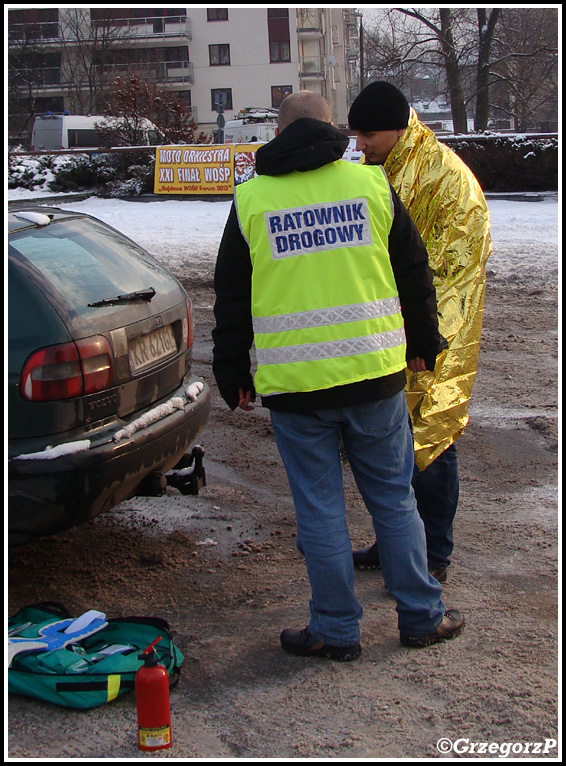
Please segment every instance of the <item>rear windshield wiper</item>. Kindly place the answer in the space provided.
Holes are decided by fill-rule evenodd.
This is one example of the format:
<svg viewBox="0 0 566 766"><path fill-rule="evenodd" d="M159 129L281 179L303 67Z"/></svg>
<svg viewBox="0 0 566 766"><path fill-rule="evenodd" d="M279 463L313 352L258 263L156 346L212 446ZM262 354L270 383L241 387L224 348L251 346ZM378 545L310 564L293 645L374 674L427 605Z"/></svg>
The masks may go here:
<svg viewBox="0 0 566 766"><path fill-rule="evenodd" d="M119 295L111 298L107 298L94 302L88 304L89 307L97 307L137 301L141 300L150 302L157 292L151 287L147 289L126 294Z"/></svg>

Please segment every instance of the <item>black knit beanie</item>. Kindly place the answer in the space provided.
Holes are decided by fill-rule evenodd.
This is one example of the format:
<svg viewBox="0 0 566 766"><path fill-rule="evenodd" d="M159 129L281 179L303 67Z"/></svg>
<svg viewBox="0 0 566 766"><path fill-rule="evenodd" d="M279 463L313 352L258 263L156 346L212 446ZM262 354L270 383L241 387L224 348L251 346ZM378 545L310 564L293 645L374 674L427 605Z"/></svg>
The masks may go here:
<svg viewBox="0 0 566 766"><path fill-rule="evenodd" d="M384 81L376 81L365 87L355 99L349 111L349 129L365 132L402 129L407 127L410 113L409 103L401 91L395 86Z"/></svg>

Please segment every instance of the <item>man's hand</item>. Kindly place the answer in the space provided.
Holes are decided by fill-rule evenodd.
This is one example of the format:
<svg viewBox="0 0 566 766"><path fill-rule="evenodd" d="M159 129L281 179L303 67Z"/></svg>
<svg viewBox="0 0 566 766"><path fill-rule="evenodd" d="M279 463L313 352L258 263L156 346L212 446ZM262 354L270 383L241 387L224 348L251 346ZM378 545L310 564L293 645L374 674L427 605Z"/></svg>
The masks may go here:
<svg viewBox="0 0 566 766"><path fill-rule="evenodd" d="M246 391L244 395L243 388L239 388L239 402L238 407L245 411L250 411L255 408L250 404L251 401L255 401L255 396L252 400L253 395L252 391Z"/></svg>
<svg viewBox="0 0 566 766"><path fill-rule="evenodd" d="M408 361L407 365L410 371L414 373L423 372L427 371L426 363L424 359L420 357L416 357Z"/></svg>

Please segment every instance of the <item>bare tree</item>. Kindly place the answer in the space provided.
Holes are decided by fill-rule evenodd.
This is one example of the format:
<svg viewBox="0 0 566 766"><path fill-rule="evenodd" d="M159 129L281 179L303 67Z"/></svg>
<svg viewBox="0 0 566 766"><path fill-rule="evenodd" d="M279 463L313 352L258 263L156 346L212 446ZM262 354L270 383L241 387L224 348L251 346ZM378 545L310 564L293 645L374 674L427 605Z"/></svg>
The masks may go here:
<svg viewBox="0 0 566 766"><path fill-rule="evenodd" d="M449 94L453 122L454 132L459 133L467 132L467 120L466 103L463 89L460 69L459 54L455 41L454 28L454 9L443 7L427 13L418 9L407 9L399 8L395 10L417 20L427 28L434 36L438 42L443 61Z"/></svg>
<svg viewBox="0 0 566 766"><path fill-rule="evenodd" d="M367 54L366 65L368 73L392 78L400 87L410 86L413 78L433 74L440 89L447 91L451 108L455 132L467 132L466 98L462 78L462 70L470 58L469 15L466 9L439 8L435 9L395 8L384 12L385 26L368 32L366 46ZM461 33L467 21L466 35Z"/></svg>
<svg viewBox="0 0 566 766"><path fill-rule="evenodd" d="M453 32L453 11L449 8L439 8L440 26L439 40L444 59L449 91L454 130L455 133L467 133L467 115L464 94L461 81L460 70Z"/></svg>
<svg viewBox="0 0 566 766"><path fill-rule="evenodd" d="M477 14L479 38L476 83L476 102L475 131L487 131L489 116L489 106L490 64L491 50L497 22L501 14L501 8L495 8L490 13L484 8L477 8Z"/></svg>
<svg viewBox="0 0 566 766"><path fill-rule="evenodd" d="M203 132L196 135L197 125L192 115L191 108L182 98L147 80L134 71L115 78L112 89L107 100L104 112L106 118L97 129L102 144L133 146L140 144L147 120L153 123L166 143L207 143L211 140Z"/></svg>
<svg viewBox="0 0 566 766"><path fill-rule="evenodd" d="M153 94L153 107L152 120L164 137L167 142L173 144L210 143L213 136L202 131L197 132L198 125L194 118L191 107L178 95L156 87Z"/></svg>
<svg viewBox="0 0 566 766"><path fill-rule="evenodd" d="M101 110L105 99L111 89L115 74L109 65L118 52L127 33L126 28L116 26L111 18L92 18L91 8L85 7L67 9L61 16L61 34L67 42L63 47L63 55L62 68L64 81L73 110L80 114L95 114Z"/></svg>
<svg viewBox="0 0 566 766"><path fill-rule="evenodd" d="M365 65L369 80L379 77L388 77L411 96L414 78L422 79L424 75L435 77L437 90L449 95L455 132L467 130L466 111L469 106L475 104L475 130L484 132L497 116L508 115L521 131L540 123L556 121L558 92L558 10L550 8L517 8L394 8L382 12L374 29L366 21Z"/></svg>
<svg viewBox="0 0 566 766"><path fill-rule="evenodd" d="M542 8L524 8L504 8L501 17L499 33L494 40L495 59L491 69L492 89L494 93L491 109L510 116L514 127L522 132L556 120L558 112L558 14L556 9Z"/></svg>
<svg viewBox="0 0 566 766"><path fill-rule="evenodd" d="M412 86L415 79L429 77L434 80L438 93L444 86L445 78L436 35L423 33L420 24L416 24L407 16L400 15L394 8L380 11L377 22L367 24L363 31L366 80L370 81L384 77L394 82L412 98Z"/></svg>

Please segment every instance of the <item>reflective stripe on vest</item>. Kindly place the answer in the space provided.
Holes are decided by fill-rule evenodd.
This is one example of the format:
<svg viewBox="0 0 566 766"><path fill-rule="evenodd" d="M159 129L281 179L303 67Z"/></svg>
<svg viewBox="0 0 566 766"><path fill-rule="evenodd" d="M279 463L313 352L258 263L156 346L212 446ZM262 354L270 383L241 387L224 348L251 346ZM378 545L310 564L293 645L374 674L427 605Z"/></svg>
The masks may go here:
<svg viewBox="0 0 566 766"><path fill-rule="evenodd" d="M266 317L254 317L253 322L254 333L262 333L281 332L285 330L305 328L356 321L399 313L400 309L399 297L395 297L362 304L326 308Z"/></svg>
<svg viewBox="0 0 566 766"><path fill-rule="evenodd" d="M392 219L390 188L381 168L369 168L339 161L307 173L296 172L278 177L260 176L236 188L236 202L241 231L249 243L252 262L252 314L258 367L255 380L256 390L264 396L274 393L312 391L383 376L405 369L405 337L398 295L387 248ZM321 193L329 202L320 203Z"/></svg>
<svg viewBox="0 0 566 766"><path fill-rule="evenodd" d="M378 350L397 347L405 343L404 328L385 332L372 336L357 337L340 340L283 347L272 349L257 349L256 353L258 364L289 364L294 362L313 361L319 359L324 359L361 354L366 354Z"/></svg>

